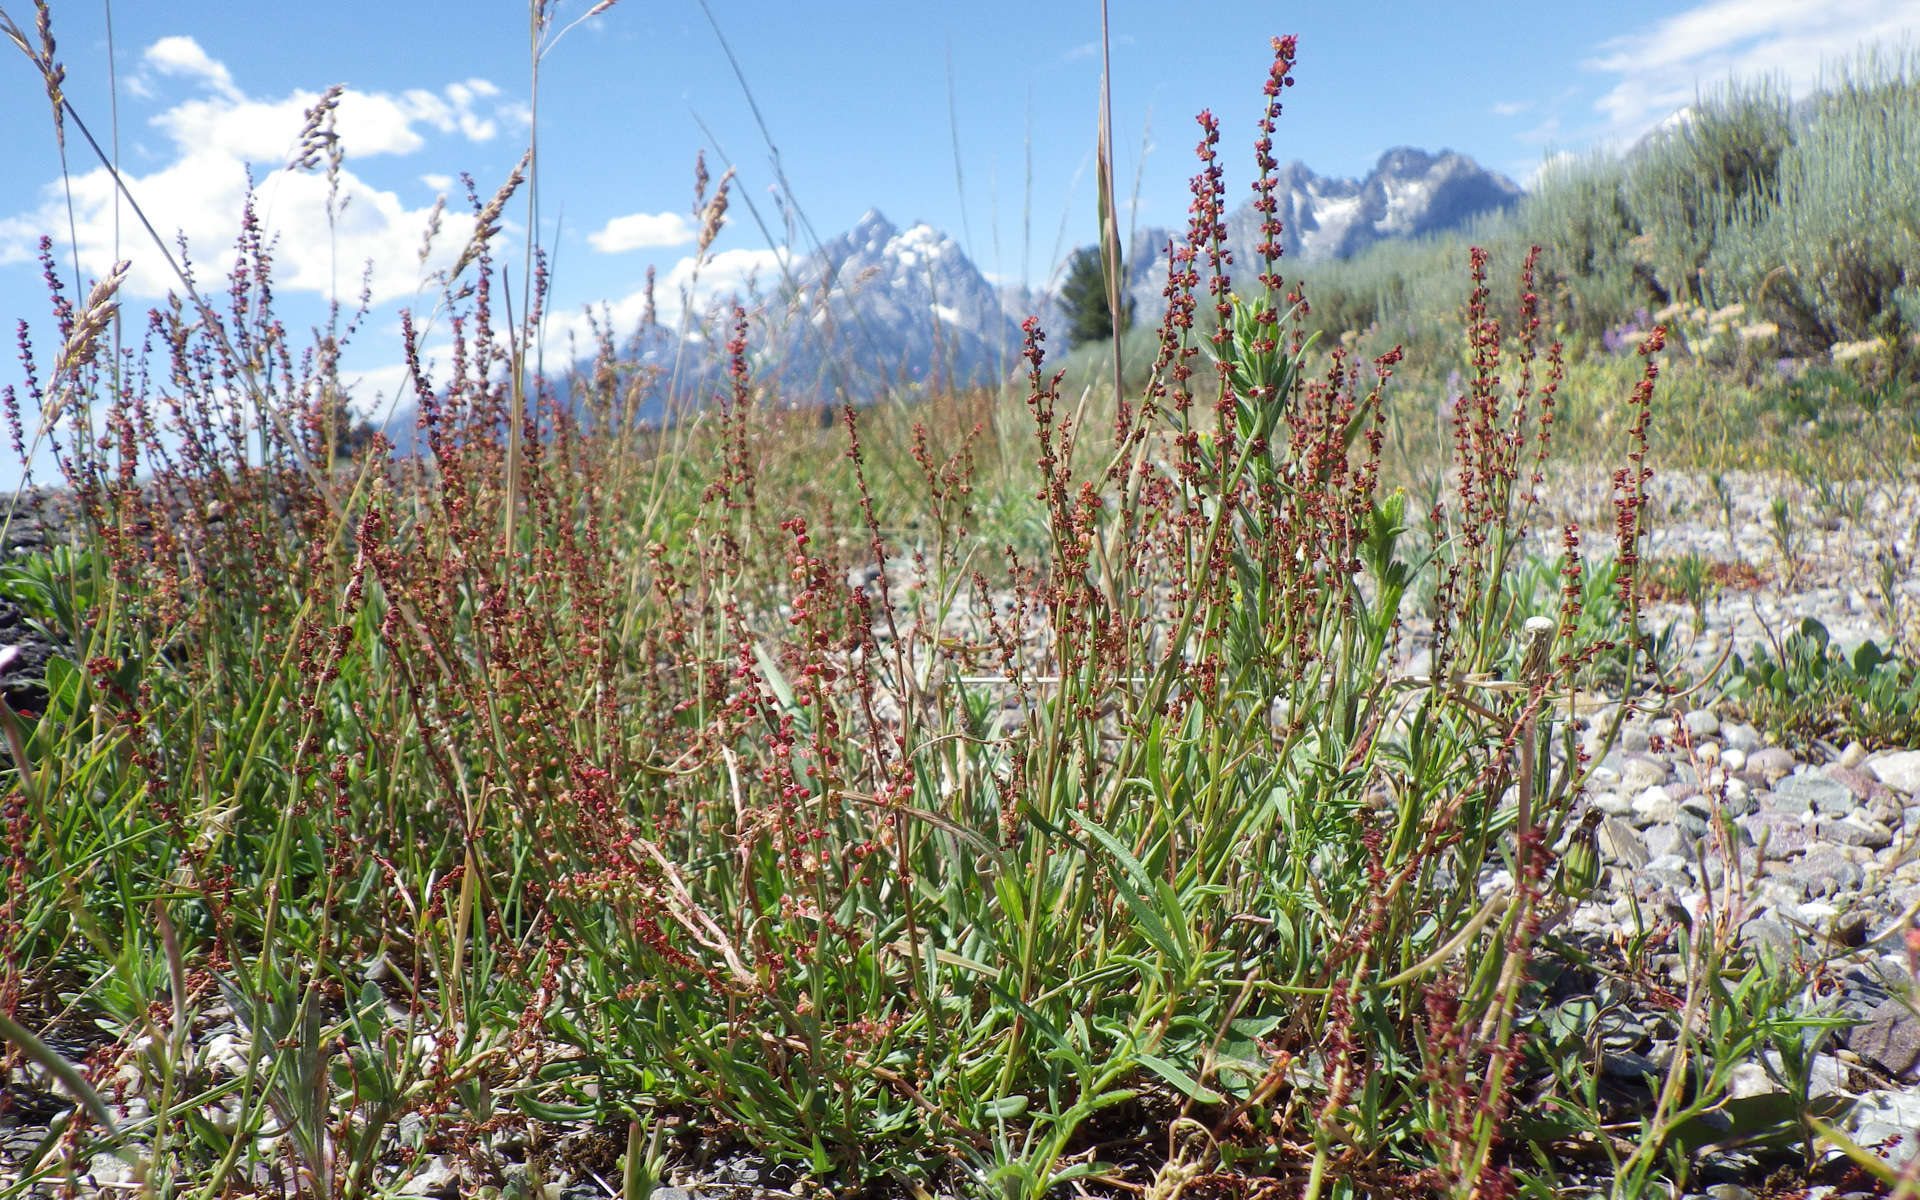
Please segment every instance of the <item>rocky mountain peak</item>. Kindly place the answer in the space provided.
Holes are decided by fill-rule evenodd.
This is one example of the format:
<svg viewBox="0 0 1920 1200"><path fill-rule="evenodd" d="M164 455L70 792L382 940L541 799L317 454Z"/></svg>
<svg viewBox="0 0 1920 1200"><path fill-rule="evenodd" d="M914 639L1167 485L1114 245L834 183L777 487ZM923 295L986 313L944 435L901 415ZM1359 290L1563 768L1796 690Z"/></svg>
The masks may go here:
<svg viewBox="0 0 1920 1200"><path fill-rule="evenodd" d="M1432 169L1436 162L1449 158L1459 158L1450 151L1444 149L1437 155L1412 147L1402 147L1390 148L1382 154L1372 172L1372 176L1409 176L1425 174Z"/></svg>
<svg viewBox="0 0 1920 1200"><path fill-rule="evenodd" d="M898 230L876 206L868 209L843 237L850 246L867 248L871 251L878 251L897 235Z"/></svg>
<svg viewBox="0 0 1920 1200"><path fill-rule="evenodd" d="M1020 320L1034 314L1055 337L1048 350L1061 353L1062 314L1049 291L1012 285L996 290L952 236L922 221L900 229L876 207L783 273L776 296L755 310L749 339L757 369L793 404L862 403L911 388L998 383L1019 370ZM1479 213L1512 205L1522 190L1462 154L1397 147L1386 151L1363 179L1320 176L1297 160L1278 170L1276 190L1286 263L1290 268L1350 255L1383 239L1416 236L1458 226ZM1168 244L1178 232L1148 226L1133 233L1126 256L1137 322L1156 323L1164 307ZM671 330L655 328L641 351L642 360L676 363L679 385L697 392L713 388L720 377L709 346L697 346L684 356ZM1248 201L1225 221L1236 279L1255 272L1260 219Z"/></svg>

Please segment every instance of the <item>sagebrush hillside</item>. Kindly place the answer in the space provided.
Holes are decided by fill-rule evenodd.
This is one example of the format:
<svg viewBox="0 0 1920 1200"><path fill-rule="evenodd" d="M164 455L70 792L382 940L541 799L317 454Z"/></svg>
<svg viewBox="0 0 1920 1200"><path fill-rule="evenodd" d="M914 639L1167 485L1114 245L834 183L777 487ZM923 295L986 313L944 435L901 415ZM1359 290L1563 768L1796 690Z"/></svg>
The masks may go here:
<svg viewBox="0 0 1920 1200"><path fill-rule="evenodd" d="M1611 327L1651 327L1649 316L1676 304L1714 312L1739 303L1756 353L1795 358L1826 356L1834 346L1870 342L1910 369L1920 315L1920 55L1862 57L1813 98L1795 106L1781 89L1762 83L1737 84L1710 95L1623 155L1593 155L1552 166L1513 211L1410 246L1401 244L1307 270L1317 327L1336 333L1375 326L1394 338L1434 329L1458 312L1457 264L1468 243L1510 253L1533 243L1546 249L1547 286L1572 337L1597 343Z"/></svg>

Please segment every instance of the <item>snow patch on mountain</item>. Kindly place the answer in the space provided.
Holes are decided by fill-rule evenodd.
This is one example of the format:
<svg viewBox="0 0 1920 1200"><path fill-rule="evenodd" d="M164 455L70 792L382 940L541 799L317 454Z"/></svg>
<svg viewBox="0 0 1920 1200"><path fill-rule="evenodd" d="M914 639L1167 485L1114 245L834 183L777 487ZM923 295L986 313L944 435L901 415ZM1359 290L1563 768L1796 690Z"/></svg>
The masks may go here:
<svg viewBox="0 0 1920 1200"><path fill-rule="evenodd" d="M1005 375L1018 344L1019 328L1003 309L1000 297L953 238L923 222L899 230L878 209L871 209L848 231L800 262L779 296L757 314L757 339L784 388L833 402L849 399L861 402L917 385L960 386L996 382Z"/></svg>

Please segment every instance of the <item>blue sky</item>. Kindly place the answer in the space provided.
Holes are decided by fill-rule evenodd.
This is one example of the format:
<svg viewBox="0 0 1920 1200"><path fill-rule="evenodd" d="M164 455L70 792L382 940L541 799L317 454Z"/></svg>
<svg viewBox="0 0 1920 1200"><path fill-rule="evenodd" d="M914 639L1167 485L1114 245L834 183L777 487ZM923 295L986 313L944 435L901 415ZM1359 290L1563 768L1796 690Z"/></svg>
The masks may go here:
<svg viewBox="0 0 1920 1200"><path fill-rule="evenodd" d="M712 23L697 0L626 0L570 29L542 58L539 100L541 241L556 252L553 310L572 328L583 305L605 301L630 319L649 263L669 282L686 278L694 154L704 148L715 177L729 161L739 170L731 219L702 282L705 297L772 269L772 252L747 203L779 234L785 199L826 238L877 206L899 225L924 220L955 235L991 276L1043 283L1065 252L1094 238L1092 152L1100 74L1098 4L1090 0L900 4L899 0L711 0ZM1920 0L1717 0L1676 8L1672 2L1151 3L1111 0L1117 172L1142 224L1182 224L1198 109L1221 115L1230 185L1239 195L1249 182L1250 140L1273 34L1298 33L1301 56L1277 136L1277 153L1322 173L1360 175L1391 145L1456 149L1526 182L1547 155L1627 142L1728 74L1781 76L1798 91L1863 44L1910 45ZM522 3L332 0L235 20L232 0L114 5L118 151L133 190L163 233L185 232L206 279L224 270L249 165L279 247L279 293L292 317L314 320L331 290L352 299L364 260L373 260L376 311L349 362L367 394L397 383L397 313L433 307L422 276L456 256L468 224L451 217L424 268L416 253L437 195L464 213L458 173L470 172L485 198L518 160L530 130L528 16ZM69 211L44 91L23 55L0 40L0 316L31 319L43 353L50 342L34 244L51 233L70 276ZM123 211L117 252L111 187L72 130L67 145L82 274L98 275L118 256L133 260L124 299L141 310L165 296L171 280ZM53 3L54 30L71 100L103 142L116 130L103 5ZM304 109L336 82L349 88L339 117L350 206L329 238L321 178L283 171ZM724 34L767 127L763 135L718 36ZM554 30L587 14L587 0L564 0ZM509 209L509 237L525 237L525 208ZM0 3L31 35L31 7ZM791 194L779 195L771 147L776 147ZM21 378L9 352L0 385Z"/></svg>

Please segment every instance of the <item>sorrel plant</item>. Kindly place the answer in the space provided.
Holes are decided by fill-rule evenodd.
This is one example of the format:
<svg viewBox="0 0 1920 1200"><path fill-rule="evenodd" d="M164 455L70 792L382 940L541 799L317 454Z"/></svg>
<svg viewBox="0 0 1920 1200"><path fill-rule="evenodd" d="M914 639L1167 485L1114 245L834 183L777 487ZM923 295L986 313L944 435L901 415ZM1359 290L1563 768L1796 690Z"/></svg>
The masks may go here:
<svg viewBox="0 0 1920 1200"><path fill-rule="evenodd" d="M484 204L442 304L454 351L430 378L414 315L403 320L420 452L335 458L340 329L300 352L271 312L271 244L248 212L221 312L193 297L155 310L141 345L115 357L101 338L117 275L76 311L48 262L62 350L7 400L48 415L81 531L79 550L10 576L74 653L49 669L46 712L14 718L0 1013L45 1032L112 1024L79 1073L101 1094L147 1102L110 1131L77 1112L37 1157L35 1177L77 1177L100 1146L124 1151L148 1188L211 1196L254 1184L310 1195L367 1195L440 1152L483 1180L503 1169L492 1138L524 1128L524 1168L538 1183L551 1122L697 1120L825 1177L1033 1197L1096 1176L1176 1188L1202 1175L1274 1175L1310 1197L1412 1185L1467 1196L1506 1186L1526 997L1544 922L1568 902L1546 886L1585 763L1557 706L1603 654L1632 682L1647 420L1661 333L1643 341L1644 379L1629 397L1611 541L1622 626L1584 626L1581 533L1566 528L1560 610L1519 634L1509 580L1549 450L1562 367L1524 264L1514 329L1491 315L1485 256L1474 254L1467 337L1472 376L1453 411L1449 493L1424 513L1382 482L1383 392L1400 357L1321 353L1301 332L1309 301L1280 277L1272 138L1296 45L1280 38L1265 89L1255 186L1265 245L1234 292L1217 121L1202 113L1191 225L1173 260L1152 380L1098 415L1062 400L1037 322L1025 329L1027 474L1046 526L1038 554L978 540L980 425L849 408L830 432L778 406L747 370L746 314L735 313L726 386L662 428L627 420L651 378L604 341L596 364L562 381L535 375L544 272L506 323L493 241L522 173ZM872 429L907 423L910 469L876 491ZM220 1059L195 1039L221 1013L238 1025ZM1426 595L1433 634L1418 648L1405 620ZM57 88L50 33L29 51Z"/></svg>

